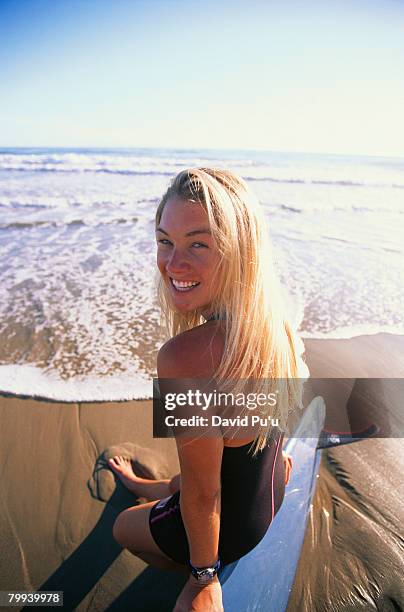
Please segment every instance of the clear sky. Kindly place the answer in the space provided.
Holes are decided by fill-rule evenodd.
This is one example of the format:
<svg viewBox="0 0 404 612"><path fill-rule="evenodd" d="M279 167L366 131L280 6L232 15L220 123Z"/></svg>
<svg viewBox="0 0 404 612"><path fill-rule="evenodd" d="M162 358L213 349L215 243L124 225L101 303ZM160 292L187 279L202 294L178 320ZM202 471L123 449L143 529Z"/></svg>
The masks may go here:
<svg viewBox="0 0 404 612"><path fill-rule="evenodd" d="M277 0L79 0L0 0L0 146L167 147L257 149L404 156L404 2L400 0Z"/></svg>

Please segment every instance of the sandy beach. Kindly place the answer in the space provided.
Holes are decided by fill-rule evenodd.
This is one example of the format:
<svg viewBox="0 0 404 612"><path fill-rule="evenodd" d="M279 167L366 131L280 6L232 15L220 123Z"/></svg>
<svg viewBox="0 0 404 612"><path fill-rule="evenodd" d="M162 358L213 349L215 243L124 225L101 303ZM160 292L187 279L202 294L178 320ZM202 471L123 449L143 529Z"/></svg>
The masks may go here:
<svg viewBox="0 0 404 612"><path fill-rule="evenodd" d="M171 476L179 470L174 440L152 439L152 401L88 403L63 403L2 394L0 398L2 487L0 521L3 547L0 590L64 590L64 610L140 610L146 612L171 610L184 580L183 576L153 569L117 546L111 536L112 523L119 510L142 501L129 494L105 466L105 458L122 451L135 460L141 472L155 478ZM323 452L320 477L288 611L399 610L404 608L403 561L404 532L402 439L379 438L359 442ZM387 333L344 340L305 340L307 361L313 377L404 378L404 337Z"/></svg>
<svg viewBox="0 0 404 612"><path fill-rule="evenodd" d="M304 611L351 612L375 610L396 611L404 609L404 586L402 578L404 570L404 528L403 440L403 436L370 439L322 451L321 468L301 556L287 612ZM307 361L313 376L368 379L404 378L404 337L399 335L379 334L374 336L364 336L346 340L309 340L305 341ZM402 399L386 393L394 388L390 380L384 388L379 379L377 386L369 379L370 388L374 388L373 405L384 406L388 395L390 416L395 412L402 416Z"/></svg>
<svg viewBox="0 0 404 612"><path fill-rule="evenodd" d="M174 440L152 439L152 401L112 403L76 404L25 399L2 395L0 399L2 487L0 520L2 541L1 590L63 590L65 610L139 609L152 611L170 609L170 592L176 593L183 583L183 577L146 567L144 563L119 547L112 538L112 524L119 511L138 502L114 477L110 469L104 469L104 458L122 452L137 460L139 472L159 479L177 473L178 464Z"/></svg>
<svg viewBox="0 0 404 612"><path fill-rule="evenodd" d="M403 439L377 439L363 441L323 452L322 463L306 535L292 593L289 601L288 612L301 611L354 612L375 610L396 611L404 609L404 587L403 583L404 561L403 553L404 535L403 525L404 517L403 503L404 489L402 480L403 462L402 457Z"/></svg>

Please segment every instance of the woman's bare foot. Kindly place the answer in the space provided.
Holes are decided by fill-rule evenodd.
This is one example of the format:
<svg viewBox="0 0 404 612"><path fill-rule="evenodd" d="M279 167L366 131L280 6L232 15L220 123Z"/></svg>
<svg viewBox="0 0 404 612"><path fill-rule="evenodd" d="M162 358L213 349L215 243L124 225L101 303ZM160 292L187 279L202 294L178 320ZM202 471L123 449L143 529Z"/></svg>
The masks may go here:
<svg viewBox="0 0 404 612"><path fill-rule="evenodd" d="M129 491L139 498L145 498L149 500L158 500L171 495L179 489L179 475L169 479L160 479L156 480L148 478L144 478L135 474L129 458L118 455L108 459L108 465Z"/></svg>
<svg viewBox="0 0 404 612"><path fill-rule="evenodd" d="M127 457L119 456L115 456L115 457L108 459L108 465L112 470L118 477L124 485L127 488L136 495L139 494L135 486L142 480L134 473L131 461Z"/></svg>

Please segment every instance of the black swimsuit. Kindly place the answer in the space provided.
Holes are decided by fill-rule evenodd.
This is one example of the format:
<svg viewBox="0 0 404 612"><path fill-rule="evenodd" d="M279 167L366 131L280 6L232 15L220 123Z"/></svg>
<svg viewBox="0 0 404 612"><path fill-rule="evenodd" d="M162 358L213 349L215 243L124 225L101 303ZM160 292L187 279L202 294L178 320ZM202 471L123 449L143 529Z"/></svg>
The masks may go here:
<svg viewBox="0 0 404 612"><path fill-rule="evenodd" d="M285 489L284 479L285 475L282 453L283 433L278 432L254 458L247 452L252 443L238 447L224 447L221 470L221 507L219 549L219 555L223 565L233 562L246 554L256 546L263 537L282 503ZM180 510L180 490L171 496L157 502L151 509L149 523L152 535L158 546L168 557L181 564L188 564L190 556L187 537Z"/></svg>

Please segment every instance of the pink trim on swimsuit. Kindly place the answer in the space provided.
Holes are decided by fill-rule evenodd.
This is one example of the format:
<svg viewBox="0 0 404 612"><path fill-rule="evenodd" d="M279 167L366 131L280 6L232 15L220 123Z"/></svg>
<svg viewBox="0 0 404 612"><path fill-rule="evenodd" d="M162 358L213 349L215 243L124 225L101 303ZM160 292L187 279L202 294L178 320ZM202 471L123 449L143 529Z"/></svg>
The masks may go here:
<svg viewBox="0 0 404 612"><path fill-rule="evenodd" d="M274 484L274 476L277 458L277 455L282 437L281 435L278 439L277 445L275 453L275 457L273 462L272 471L271 485L272 495L271 494L272 500L272 510L271 523L273 519L275 514L275 505Z"/></svg>
<svg viewBox="0 0 404 612"><path fill-rule="evenodd" d="M180 506L179 503L168 510L150 519L150 523L153 523L165 517L166 516L168 516L174 512L176 512Z"/></svg>

